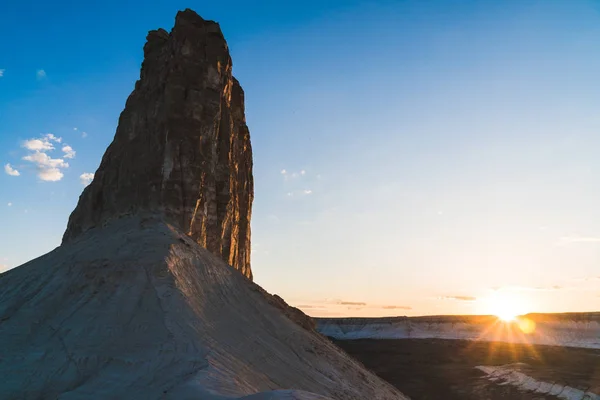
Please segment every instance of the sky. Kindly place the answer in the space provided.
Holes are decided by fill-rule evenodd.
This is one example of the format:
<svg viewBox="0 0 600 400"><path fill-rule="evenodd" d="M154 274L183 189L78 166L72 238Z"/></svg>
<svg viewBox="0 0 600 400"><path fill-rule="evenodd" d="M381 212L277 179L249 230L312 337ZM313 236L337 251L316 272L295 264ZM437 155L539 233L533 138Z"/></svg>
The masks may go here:
<svg viewBox="0 0 600 400"><path fill-rule="evenodd" d="M3 5L0 20L0 66L0 271L11 269L58 247L69 215L113 138L119 114L139 75L146 32L161 27L171 30L177 10L188 8L219 22L232 52L233 71L245 90L247 119L254 151L255 199L252 220L252 269L257 283L313 316L365 316L493 313L504 304L512 304L517 312L600 311L600 87L600 4L596 1L353 1L180 1L58 2L21 1Z"/></svg>

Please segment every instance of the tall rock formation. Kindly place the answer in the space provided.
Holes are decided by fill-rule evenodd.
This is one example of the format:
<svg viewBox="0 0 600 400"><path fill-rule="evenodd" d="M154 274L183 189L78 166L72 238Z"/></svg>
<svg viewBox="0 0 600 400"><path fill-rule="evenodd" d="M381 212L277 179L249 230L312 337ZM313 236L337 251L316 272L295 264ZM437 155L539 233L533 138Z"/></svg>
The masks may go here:
<svg viewBox="0 0 600 400"><path fill-rule="evenodd" d="M322 400L407 399L393 387L377 377L312 329L312 321L277 297L272 296L230 266L249 276L249 223L252 198L252 161L248 131L244 121L242 90L231 75L231 61L218 24L204 20L189 10L178 14L173 32L154 31L149 34L141 77L120 118L118 130L91 185L84 192L69 221L62 245L49 253L0 275L0 399L246 400Z"/></svg>
<svg viewBox="0 0 600 400"><path fill-rule="evenodd" d="M175 25L170 34L162 29L149 32L145 46L141 75L122 112L114 139L105 154L92 182L84 191L76 208L71 215L62 243L68 243L89 229L105 225L111 220L134 214L160 214L202 246L251 278L250 255L250 220L253 197L252 155L249 132L244 116L244 93L239 83L232 75L232 63L226 42L218 24L203 19L190 9L177 13Z"/></svg>

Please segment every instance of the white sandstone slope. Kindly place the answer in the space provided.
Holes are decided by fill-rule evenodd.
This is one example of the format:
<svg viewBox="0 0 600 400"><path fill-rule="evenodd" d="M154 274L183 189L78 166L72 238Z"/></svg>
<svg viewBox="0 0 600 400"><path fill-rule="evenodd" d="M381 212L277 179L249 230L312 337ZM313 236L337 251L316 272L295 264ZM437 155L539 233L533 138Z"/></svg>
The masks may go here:
<svg viewBox="0 0 600 400"><path fill-rule="evenodd" d="M318 334L302 328L269 303L258 286L200 246L180 231L156 218L129 217L115 220L103 228L91 229L76 239L35 260L0 275L0 399L221 399L238 398L257 399L401 399L406 398Z"/></svg>
<svg viewBox="0 0 600 400"><path fill-rule="evenodd" d="M447 316L413 317L359 318L317 318L317 329L323 334L330 337L349 340L359 339L449 339L495 341L591 348L600 348L600 315L596 313L575 313L573 314L532 314L526 316L527 329L523 330L518 322L505 323L492 316Z"/></svg>
<svg viewBox="0 0 600 400"><path fill-rule="evenodd" d="M479 366L474 367L486 374L487 379L500 385L504 385L508 384L519 388L524 391L553 396L559 399L568 400L600 400L600 395L594 393L587 390L582 390L566 385L554 382L551 383L537 380L530 376L524 373L519 371L521 365L516 364L511 365L497 366Z"/></svg>

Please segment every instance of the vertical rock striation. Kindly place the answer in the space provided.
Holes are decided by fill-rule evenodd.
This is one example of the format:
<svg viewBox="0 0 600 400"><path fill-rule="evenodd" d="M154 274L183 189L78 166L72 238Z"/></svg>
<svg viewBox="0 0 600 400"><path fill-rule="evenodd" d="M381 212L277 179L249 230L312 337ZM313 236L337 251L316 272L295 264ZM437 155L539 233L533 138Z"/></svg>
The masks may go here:
<svg viewBox="0 0 600 400"><path fill-rule="evenodd" d="M141 75L121 114L114 139L105 154L91 184L85 189L69 219L62 243L68 243L90 228L104 225L110 220L132 214L152 214L160 216L186 233L198 243L250 278L250 221L253 196L252 153L249 133L244 114L244 93L239 83L232 75L232 64L227 44L217 23L203 19L190 9L178 13L171 34L161 29L149 32L145 46Z"/></svg>

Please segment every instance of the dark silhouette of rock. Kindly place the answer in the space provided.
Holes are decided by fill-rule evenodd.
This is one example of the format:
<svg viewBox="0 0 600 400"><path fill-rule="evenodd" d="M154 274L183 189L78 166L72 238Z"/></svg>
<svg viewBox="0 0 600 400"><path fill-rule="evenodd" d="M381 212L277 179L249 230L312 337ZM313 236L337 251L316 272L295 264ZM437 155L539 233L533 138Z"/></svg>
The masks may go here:
<svg viewBox="0 0 600 400"><path fill-rule="evenodd" d="M232 64L227 44L217 23L203 19L190 9L177 13L175 25L170 34L162 29L149 32L145 46L141 75L122 112L114 139L105 154L92 182L84 191L76 208L70 216L63 243L71 242L88 229L105 225L111 220L134 214L158 214L203 246L251 279L250 254L250 220L253 195L252 156L249 132L244 116L244 93L239 83L232 75Z"/></svg>

